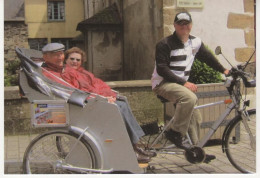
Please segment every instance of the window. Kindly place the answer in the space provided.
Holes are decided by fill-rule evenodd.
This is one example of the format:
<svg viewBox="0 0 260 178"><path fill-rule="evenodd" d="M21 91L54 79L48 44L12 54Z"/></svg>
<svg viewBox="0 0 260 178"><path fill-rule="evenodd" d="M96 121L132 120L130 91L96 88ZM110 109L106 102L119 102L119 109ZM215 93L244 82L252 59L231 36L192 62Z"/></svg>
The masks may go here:
<svg viewBox="0 0 260 178"><path fill-rule="evenodd" d="M75 45L72 40L72 38L52 38L51 41L52 43L56 43L54 42L59 43L60 43L64 45L66 50L67 49L68 49L74 46L75 46Z"/></svg>
<svg viewBox="0 0 260 178"><path fill-rule="evenodd" d="M28 38L28 42L31 50L32 49L33 49L41 51L43 47L44 46L48 43L47 38L37 38L31 39L33 38L29 39Z"/></svg>
<svg viewBox="0 0 260 178"><path fill-rule="evenodd" d="M60 1L62 0L49 0L48 3L48 20L53 21L61 21L65 20L65 5L64 0Z"/></svg>

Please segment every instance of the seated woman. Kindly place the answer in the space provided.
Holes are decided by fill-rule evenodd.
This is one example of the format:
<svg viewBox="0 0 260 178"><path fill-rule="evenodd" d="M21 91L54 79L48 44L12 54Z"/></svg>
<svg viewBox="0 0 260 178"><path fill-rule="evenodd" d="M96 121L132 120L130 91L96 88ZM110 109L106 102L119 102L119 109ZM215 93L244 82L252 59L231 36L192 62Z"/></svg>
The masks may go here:
<svg viewBox="0 0 260 178"><path fill-rule="evenodd" d="M97 78L91 73L84 69L81 65L85 59L85 53L80 49L76 47L72 47L74 48L68 49L65 53L65 64L62 74L61 72L61 77L66 81L75 87L81 90L97 94L107 97L110 103L115 103L118 107L123 117L130 138L137 156L138 162L149 162L151 157L156 156L156 152L148 152L136 146L141 137L145 135L142 129L139 125L134 116L131 110L128 102L126 97L119 96L116 92L112 91L110 87L104 82L101 79Z"/></svg>

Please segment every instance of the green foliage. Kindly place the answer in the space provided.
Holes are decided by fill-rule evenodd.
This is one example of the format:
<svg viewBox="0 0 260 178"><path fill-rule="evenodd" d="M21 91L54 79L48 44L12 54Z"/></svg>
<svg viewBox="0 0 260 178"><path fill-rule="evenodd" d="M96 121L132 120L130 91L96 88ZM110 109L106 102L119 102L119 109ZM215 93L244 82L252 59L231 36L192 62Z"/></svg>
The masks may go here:
<svg viewBox="0 0 260 178"><path fill-rule="evenodd" d="M189 79L190 82L197 84L215 83L219 83L222 82L222 77L221 73L213 69L206 64L196 59L192 67L191 72ZM206 46L210 52L214 55L214 53Z"/></svg>
<svg viewBox="0 0 260 178"><path fill-rule="evenodd" d="M9 61L5 62L4 77L4 86L17 86L18 84L18 72L20 65L20 61L16 60L12 60L14 61Z"/></svg>
<svg viewBox="0 0 260 178"><path fill-rule="evenodd" d="M222 77L220 72L216 71L204 63L200 62L199 60L195 60L195 61L192 67L191 72L189 79L190 82L197 84L213 83L217 83L222 82Z"/></svg>
<svg viewBox="0 0 260 178"><path fill-rule="evenodd" d="M215 83L219 83L222 82L222 77L221 73L213 69L206 64L196 59L192 67L191 72L189 79L190 82L197 84ZM214 53L206 46L210 52L214 55Z"/></svg>

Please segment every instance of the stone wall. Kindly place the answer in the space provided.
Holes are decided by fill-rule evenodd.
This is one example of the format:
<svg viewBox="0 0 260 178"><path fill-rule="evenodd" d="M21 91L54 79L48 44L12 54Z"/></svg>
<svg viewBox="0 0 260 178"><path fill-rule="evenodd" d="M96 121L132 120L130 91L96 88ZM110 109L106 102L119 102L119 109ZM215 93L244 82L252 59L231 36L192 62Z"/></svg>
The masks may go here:
<svg viewBox="0 0 260 178"><path fill-rule="evenodd" d="M4 60L6 61L18 59L15 52L15 47L18 46L24 48L29 48L27 37L28 37L27 27L24 23L24 21L5 21L4 24Z"/></svg>
<svg viewBox="0 0 260 178"><path fill-rule="evenodd" d="M149 80L135 80L133 81L125 81L107 82L108 85L113 89L120 92L120 94L121 94L127 97L132 110L135 116L140 124L148 123L153 121L158 120L158 122L163 122L163 105L161 102L152 91L151 88L151 81Z"/></svg>
<svg viewBox="0 0 260 178"><path fill-rule="evenodd" d="M227 24L228 28L233 29L240 29L244 31L244 35L246 47L238 48L235 49L235 52L236 60L240 62L244 62L248 60L249 58L253 53L255 49L255 31L254 12L254 0L243 0L244 4L244 13L231 13L229 14ZM255 54L254 57L252 61L255 61Z"/></svg>

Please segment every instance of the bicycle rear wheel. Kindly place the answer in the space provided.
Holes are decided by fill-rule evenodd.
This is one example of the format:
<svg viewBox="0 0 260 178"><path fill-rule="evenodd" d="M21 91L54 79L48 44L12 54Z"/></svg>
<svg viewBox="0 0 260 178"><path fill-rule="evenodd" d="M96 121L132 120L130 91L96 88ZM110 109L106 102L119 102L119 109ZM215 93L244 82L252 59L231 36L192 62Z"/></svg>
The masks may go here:
<svg viewBox="0 0 260 178"><path fill-rule="evenodd" d="M254 137L252 141L248 133L245 128L245 125L243 124L241 116L236 116L240 118L236 120L232 124L227 132L226 138L225 141L225 149L227 157L234 167L243 173L255 173L256 171L256 140L255 142L256 134L256 116L255 109L253 112L249 112L250 119L247 123Z"/></svg>
<svg viewBox="0 0 260 178"><path fill-rule="evenodd" d="M74 133L67 131L59 130L61 131L54 131L45 133L37 137L31 142L26 151L24 155L23 164L23 169L24 173L31 174L63 174L76 173L60 169L57 169L57 163L64 162L73 166L88 168L92 168L92 169L96 168L96 158L94 153L91 147L86 140L81 138L78 142L78 135Z"/></svg>

